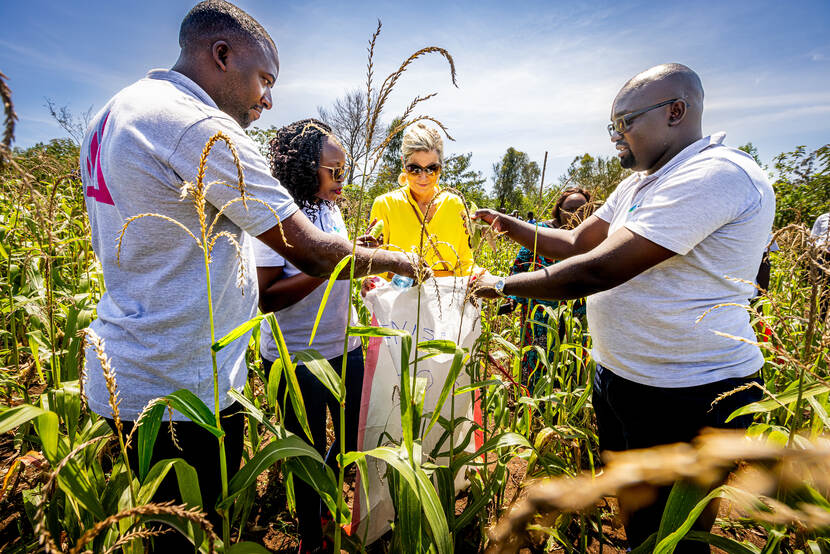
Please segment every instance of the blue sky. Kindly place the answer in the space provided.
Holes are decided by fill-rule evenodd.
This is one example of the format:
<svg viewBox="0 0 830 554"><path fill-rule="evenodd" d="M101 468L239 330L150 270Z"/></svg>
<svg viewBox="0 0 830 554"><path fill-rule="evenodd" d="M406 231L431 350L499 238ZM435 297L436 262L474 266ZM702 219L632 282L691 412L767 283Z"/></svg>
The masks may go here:
<svg viewBox="0 0 830 554"><path fill-rule="evenodd" d="M315 114L318 106L328 106L348 89L365 87L367 41L381 17L384 27L376 49L375 72L382 79L413 51L427 45L443 46L453 54L458 72L458 88L452 87L446 62L437 57L420 60L402 78L384 113L388 122L417 94L439 93L424 105L422 110L446 123L456 140L445 147L448 152L473 152L472 164L489 178L492 166L511 145L541 163L544 152L549 150L548 183L561 174L574 157L586 152L608 156L615 153L605 130L612 100L622 84L635 73L661 62L682 62L699 72L705 88L704 132L727 131L727 142L736 146L752 140L764 161L804 143L811 150L830 141L830 2L703 1L694 3L642 2L591 3L561 2L286 2L247 0L238 2L270 31L280 50L281 73L274 91L275 107L256 123L261 126L280 125ZM176 59L178 24L194 2L149 0L140 3L109 1L59 2L29 1L0 3L0 70L8 76L18 114L17 145L25 147L63 134L44 107L46 96L80 114L91 106L99 109L116 91L142 77L149 68L170 67Z"/></svg>

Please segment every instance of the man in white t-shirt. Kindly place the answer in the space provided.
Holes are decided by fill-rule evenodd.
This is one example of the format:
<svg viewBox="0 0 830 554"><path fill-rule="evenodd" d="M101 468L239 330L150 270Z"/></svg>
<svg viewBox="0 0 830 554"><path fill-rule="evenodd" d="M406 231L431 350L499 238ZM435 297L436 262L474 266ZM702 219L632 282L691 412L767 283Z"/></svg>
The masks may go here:
<svg viewBox="0 0 830 554"><path fill-rule="evenodd" d="M717 335L715 331L754 341L755 337L747 311L736 305L714 309L699 321L699 317L718 304L746 305L770 233L775 207L774 193L760 168L749 155L724 145L724 133L702 136L703 90L698 76L685 65L667 64L648 69L625 84L614 100L608 131L619 152L620 164L636 172L619 184L602 207L573 231L538 228L537 249L541 255L564 261L544 269L505 278L482 276L478 294L491 298L501 294L544 299L571 299L587 296L587 314L597 368L593 398L601 450L622 450L690 440L704 427L748 426L747 418L724 422L733 410L758 398L761 392L754 386L729 396L711 408L712 401L721 394L757 380L765 358L755 345ZM662 506L660 500L653 507L632 513L625 528L631 547L641 544L659 525ZM534 244L535 227L486 209L475 214L525 246ZM707 544L681 543L679 552L709 551ZM620 498L621 508L630 513L628 499Z"/></svg>
<svg viewBox="0 0 830 554"><path fill-rule="evenodd" d="M120 416L128 432L144 406L154 398L187 388L211 408L221 410L230 475L240 467L244 418L235 411L227 392L244 386L248 374L244 359L249 334L241 337L217 353L219 406L215 406L207 286L203 253L197 241L170 219L200 237L200 218L189 195L181 195L184 182L196 183L201 154L207 141L219 131L231 139L240 160L249 201L228 204L239 197L237 168L231 150L221 141L214 146L207 161L206 217L217 240L211 252L210 279L215 338L221 337L256 314L258 290L252 251L255 236L309 275L325 276L353 247L344 237L321 231L301 213L286 190L271 175L266 161L243 129L272 106L271 91L280 69L277 49L267 32L248 14L227 2L213 0L196 5L182 21L179 38L181 54L172 70L157 70L116 94L92 120L81 149L82 176L94 250L102 265L107 290L97 305L97 318L90 327L102 338L116 374L121 403ZM152 460L181 457L197 469L205 509L212 514L219 488L218 443L214 436L175 412L181 452L166 433L159 433ZM411 263L400 253L357 248L357 274L365 274L371 261L373 270L413 275ZM92 350L87 350L87 390L90 409L104 416L111 417L106 384ZM174 477L168 476L155 499L175 498L178 492ZM148 212L165 217L143 217L130 223L118 249L118 237L128 219ZM134 447L129 452L133 466L143 475L147 468L138 465ZM156 543L158 551L172 551L176 545ZM169 534L156 541L177 540Z"/></svg>

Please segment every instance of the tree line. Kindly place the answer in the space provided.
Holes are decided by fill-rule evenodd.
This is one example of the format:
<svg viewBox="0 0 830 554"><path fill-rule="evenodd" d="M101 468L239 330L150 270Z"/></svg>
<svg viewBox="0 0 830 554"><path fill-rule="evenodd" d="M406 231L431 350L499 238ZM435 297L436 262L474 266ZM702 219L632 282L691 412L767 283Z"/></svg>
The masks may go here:
<svg viewBox="0 0 830 554"><path fill-rule="evenodd" d="M487 188L488 179L471 165L472 152L445 154L441 183L461 193L468 202L510 213L517 210L523 217L529 212L539 213L540 207L549 209L563 187L574 186L589 190L596 201L603 201L630 172L621 167L616 157L586 153L575 156L563 174L547 182L540 192L541 170L539 164L522 151L509 146L499 161L492 164L491 187ZM763 164L754 145L750 142L738 148L751 155L769 176L776 194L776 212L775 227L780 228L792 223L812 224L818 216L830 210L830 143L810 152L804 145L777 155L770 166ZM317 107L318 118L330 126L352 161L346 187L346 198L354 198L362 178L361 172L367 151L364 134L366 113L365 96L361 91L354 90L337 99L329 108ZM77 168L80 144L91 110L78 115L48 98L45 107L68 136L25 148L16 147L14 151L19 163L38 173L58 162L59 166ZM402 131L391 139L374 174L367 176L366 198L371 199L399 186L398 177L402 170L401 155ZM247 132L260 146L261 151L267 158L267 144L278 128L272 126L268 128L252 128ZM387 132L373 140L380 141L400 124L396 118L387 127ZM37 175L48 180L48 175Z"/></svg>

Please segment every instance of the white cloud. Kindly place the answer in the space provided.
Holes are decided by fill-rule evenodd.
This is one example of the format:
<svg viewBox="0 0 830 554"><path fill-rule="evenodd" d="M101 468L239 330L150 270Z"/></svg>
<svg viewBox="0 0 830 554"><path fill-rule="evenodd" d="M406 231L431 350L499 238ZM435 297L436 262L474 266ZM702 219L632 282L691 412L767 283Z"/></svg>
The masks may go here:
<svg viewBox="0 0 830 554"><path fill-rule="evenodd" d="M427 1L418 12L397 3L369 4L358 1L345 5L322 1L281 5L242 0L242 6L260 19L278 43L283 66L274 94L275 109L262 115L260 126L279 125L316 114L317 105L329 105L348 89L365 87L365 47L380 15L385 23L375 55L376 78L380 81L410 53L430 43L447 48L456 60L459 88L451 87L446 61L432 55L416 61L401 79L385 111L385 122L398 114L415 95L438 91L438 96L421 105L423 110L446 123L457 140L446 147L450 152L473 152L473 165L489 178L491 165L512 145L541 163L544 152L549 151L548 177L561 175L572 158L585 152L610 156L615 154L605 130L613 97L626 79L653 64L669 61L687 63L701 75L707 93L705 127L753 141L761 150L774 154L794 145L781 142L803 133L807 143L830 135L830 122L826 115L830 100L830 73L817 71L815 63L827 61L823 26L798 20L797 9L761 0L761 4L705 3L692 11L637 2L576 4L554 3L506 4L483 1L472 4ZM65 14L28 17L34 31L31 39L19 40L4 32L0 47L0 61L22 57L40 79L83 84L76 97L55 99L78 111L141 76L143 71L176 52L172 19L180 18L184 7L151 0L146 20L129 20L129 32L119 35L118 26L101 26L101 21L116 21L125 12L114 3L101 3L94 23L67 8ZM101 44L113 45L113 50L96 55L92 45L80 44L74 49L59 46L64 22L78 36L92 36L91 28L102 33ZM17 97L41 99L40 89L15 90ZM826 5L814 3L813 9L826 14ZM163 28L165 42L152 42ZM769 37L774 35L781 40L772 48ZM35 112L20 114L32 121Z"/></svg>

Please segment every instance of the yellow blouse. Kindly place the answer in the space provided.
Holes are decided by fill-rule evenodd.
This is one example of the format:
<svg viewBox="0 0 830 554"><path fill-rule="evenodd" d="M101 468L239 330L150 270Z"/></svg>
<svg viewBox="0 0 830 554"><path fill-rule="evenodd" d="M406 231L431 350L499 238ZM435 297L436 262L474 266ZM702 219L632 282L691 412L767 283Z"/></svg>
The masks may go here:
<svg viewBox="0 0 830 554"><path fill-rule="evenodd" d="M469 275L473 261L470 238L463 220L465 210L463 202L457 195L438 189L438 196L433 203L433 215L426 225L421 256L433 269L437 275L453 275L460 276ZM421 241L421 221L424 215L411 193L407 185L375 198L371 211L370 222L376 218L384 221L384 244L393 245L407 252L418 252Z"/></svg>

